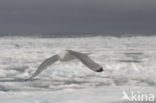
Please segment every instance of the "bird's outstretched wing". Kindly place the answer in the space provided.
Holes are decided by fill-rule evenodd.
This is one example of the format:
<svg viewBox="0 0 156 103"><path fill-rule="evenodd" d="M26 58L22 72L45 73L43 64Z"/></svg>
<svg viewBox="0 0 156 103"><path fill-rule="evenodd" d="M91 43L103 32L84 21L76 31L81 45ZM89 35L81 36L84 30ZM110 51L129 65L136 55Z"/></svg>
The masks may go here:
<svg viewBox="0 0 156 103"><path fill-rule="evenodd" d="M29 78L25 80L29 80L38 75L49 66L59 60L59 56L57 55L55 55L51 57L42 62L38 68L30 78Z"/></svg>
<svg viewBox="0 0 156 103"><path fill-rule="evenodd" d="M102 72L103 70L102 66L101 66L95 62L87 55L83 53L78 52L71 50L66 50L73 55L78 59L89 68L94 71L97 72Z"/></svg>

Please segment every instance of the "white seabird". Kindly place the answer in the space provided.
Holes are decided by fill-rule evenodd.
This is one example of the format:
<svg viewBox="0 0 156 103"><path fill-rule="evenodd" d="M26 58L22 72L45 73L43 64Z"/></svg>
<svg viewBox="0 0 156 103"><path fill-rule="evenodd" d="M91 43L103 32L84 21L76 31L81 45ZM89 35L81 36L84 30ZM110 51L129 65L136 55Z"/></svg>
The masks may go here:
<svg viewBox="0 0 156 103"><path fill-rule="evenodd" d="M38 75L49 66L54 63L58 61L64 62L73 60L74 59L78 59L89 68L94 71L97 72L102 72L103 70L102 66L101 66L92 60L88 55L88 53L81 53L76 51L70 50L66 50L64 51L59 54L57 54L49 58L42 62L38 68L31 77L26 80L28 80L32 79L32 78L37 76Z"/></svg>

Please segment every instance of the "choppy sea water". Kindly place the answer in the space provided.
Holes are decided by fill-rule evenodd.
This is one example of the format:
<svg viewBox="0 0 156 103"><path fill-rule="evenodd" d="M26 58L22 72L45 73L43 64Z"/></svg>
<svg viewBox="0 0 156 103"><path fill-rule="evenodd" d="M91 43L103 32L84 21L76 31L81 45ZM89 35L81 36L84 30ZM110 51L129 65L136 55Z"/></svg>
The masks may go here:
<svg viewBox="0 0 156 103"><path fill-rule="evenodd" d="M117 86L126 87L128 86L133 87L152 87L155 91L156 83L156 67L155 69L156 63L156 36L146 37L139 36L135 37L113 37L109 36L105 37L100 36L80 38L41 38L21 37L15 36L17 37L1 37L0 40L0 91L3 92L7 92L7 96L8 95L18 94L17 92L30 92L35 93L39 91L50 91L54 92L57 91L76 90L80 90L85 89L85 91L91 91L87 88L98 88L97 92L103 87L119 87ZM23 81L27 78L30 77L40 64L47 58L63 50L68 50L66 49L73 50L91 53L90 57L98 63L102 65L104 69L104 72L98 73L94 72L89 69L78 60L71 61L73 62L57 63L52 65L40 75L34 79L30 81ZM4 100L1 97L0 100ZM17 95L16 99L19 97ZM4 95L3 93L1 94L0 95ZM8 102L2 101L6 103ZM60 94L63 95L64 93Z"/></svg>

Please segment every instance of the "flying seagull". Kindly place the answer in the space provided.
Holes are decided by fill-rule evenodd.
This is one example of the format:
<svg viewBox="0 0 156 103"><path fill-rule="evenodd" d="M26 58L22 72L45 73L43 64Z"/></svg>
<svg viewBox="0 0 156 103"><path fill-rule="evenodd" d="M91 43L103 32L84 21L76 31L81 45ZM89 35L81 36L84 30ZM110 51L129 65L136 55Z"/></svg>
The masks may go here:
<svg viewBox="0 0 156 103"><path fill-rule="evenodd" d="M101 66L95 62L88 56L90 54L86 53L81 53L76 51L70 50L66 50L64 51L59 54L57 54L49 58L42 62L38 68L31 77L26 80L29 80L37 76L38 75L49 66L54 63L58 61L64 62L74 60L72 59L77 59L79 60L85 65L92 70L96 72L102 72L103 70L102 66Z"/></svg>

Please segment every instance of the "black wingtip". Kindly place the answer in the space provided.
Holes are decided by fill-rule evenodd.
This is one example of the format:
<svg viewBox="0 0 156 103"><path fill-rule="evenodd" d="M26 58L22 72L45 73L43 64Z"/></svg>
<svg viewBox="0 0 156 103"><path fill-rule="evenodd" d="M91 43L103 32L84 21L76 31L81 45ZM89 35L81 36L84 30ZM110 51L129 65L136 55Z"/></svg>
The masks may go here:
<svg viewBox="0 0 156 103"><path fill-rule="evenodd" d="M101 67L95 72L102 72L103 70L103 68Z"/></svg>
<svg viewBox="0 0 156 103"><path fill-rule="evenodd" d="M32 77L28 77L30 78L25 79L25 81L28 81L32 79Z"/></svg>
<svg viewBox="0 0 156 103"><path fill-rule="evenodd" d="M29 81L31 79L27 78L29 79L25 79L24 81Z"/></svg>

